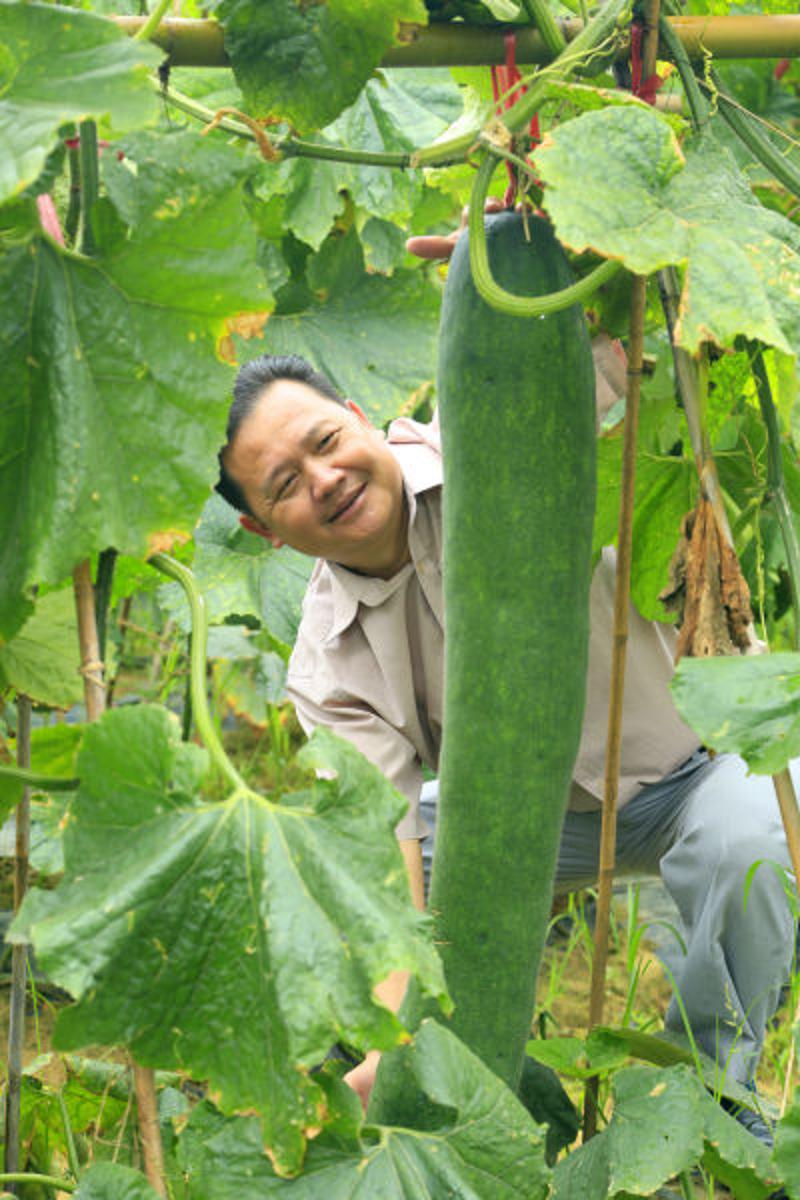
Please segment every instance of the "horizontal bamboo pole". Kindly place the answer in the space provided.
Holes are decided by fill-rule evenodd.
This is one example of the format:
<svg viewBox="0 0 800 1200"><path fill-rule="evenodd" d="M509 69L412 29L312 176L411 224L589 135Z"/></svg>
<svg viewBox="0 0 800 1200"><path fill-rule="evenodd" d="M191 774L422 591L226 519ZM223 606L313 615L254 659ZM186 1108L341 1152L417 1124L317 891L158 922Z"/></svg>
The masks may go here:
<svg viewBox="0 0 800 1200"><path fill-rule="evenodd" d="M753 58L800 57L800 15L738 15L669 18L690 57L700 57L703 47L719 58ZM405 41L387 52L381 65L397 67L493 65L505 63L504 29L468 26L461 24L434 24L427 27L405 25ZM167 18L150 39L165 50L174 66L224 67L230 64L224 49L222 29L214 20ZM550 57L539 34L528 26L517 29L517 61L525 65L548 62ZM135 35L147 18L136 16L114 16L113 20L129 35ZM560 22L567 41L573 41L583 26L579 18Z"/></svg>

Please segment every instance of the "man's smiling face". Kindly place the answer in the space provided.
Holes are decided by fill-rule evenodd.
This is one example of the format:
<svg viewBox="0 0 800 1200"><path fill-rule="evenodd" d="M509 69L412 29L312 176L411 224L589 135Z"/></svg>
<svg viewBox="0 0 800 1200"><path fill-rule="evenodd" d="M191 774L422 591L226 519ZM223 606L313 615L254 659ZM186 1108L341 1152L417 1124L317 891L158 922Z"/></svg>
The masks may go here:
<svg viewBox="0 0 800 1200"><path fill-rule="evenodd" d="M354 405L341 406L300 381L281 379L267 386L223 453L226 470L241 488L259 531L277 546L285 543L304 553L333 561L368 574L390 577L407 559L407 522L401 469L381 436Z"/></svg>

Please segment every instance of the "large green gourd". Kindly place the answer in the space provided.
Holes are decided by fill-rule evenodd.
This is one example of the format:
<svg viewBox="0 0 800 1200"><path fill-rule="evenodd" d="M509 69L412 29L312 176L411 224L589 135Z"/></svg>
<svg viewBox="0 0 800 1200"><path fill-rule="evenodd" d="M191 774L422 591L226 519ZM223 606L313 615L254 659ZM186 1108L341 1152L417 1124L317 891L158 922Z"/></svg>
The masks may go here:
<svg viewBox="0 0 800 1200"><path fill-rule="evenodd" d="M595 488L594 371L586 320L579 304L543 318L510 317L486 306L472 284L466 238L458 242L449 270L441 318L437 396L442 429L444 465L445 716L437 845L430 901L455 1010L451 1027L510 1086L517 1087L534 1006L536 980L548 919L561 828L582 724L588 640L588 601ZM522 216L508 211L486 220L491 269L500 285L517 294L538 295L558 290L573 282L569 265L548 223L530 217L528 242Z"/></svg>
<svg viewBox="0 0 800 1200"><path fill-rule="evenodd" d="M579 304L539 319L506 315L486 305L473 288L466 235L458 240L448 273L441 318L437 396L442 429L444 464L445 719L440 774L440 804L430 905L455 1011L448 1025L512 1088L518 1088L534 1005L536 981L548 921L560 832L582 723L588 639L588 600L595 487L594 368L585 317ZM500 285L517 294L542 295L574 282L563 251L544 219L528 218L529 240L521 216L508 212L487 218L487 242L492 273ZM411 1123L420 1104L401 1051L384 1057L370 1108L370 1119ZM401 1013L413 1029L423 1009L413 988Z"/></svg>

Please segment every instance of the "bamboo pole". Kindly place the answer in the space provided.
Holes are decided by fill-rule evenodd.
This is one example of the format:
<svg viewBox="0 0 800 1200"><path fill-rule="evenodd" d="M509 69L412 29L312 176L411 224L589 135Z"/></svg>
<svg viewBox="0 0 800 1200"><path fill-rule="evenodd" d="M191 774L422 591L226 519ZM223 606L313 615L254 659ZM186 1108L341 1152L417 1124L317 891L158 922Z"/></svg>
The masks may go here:
<svg viewBox="0 0 800 1200"><path fill-rule="evenodd" d="M20 1136L22 1064L25 1030L26 977L28 957L28 943L14 943L12 947L12 962L8 1041L8 1052L5 1127L5 1171L12 1173L20 1170ZM18 912L27 890L30 836L30 788L26 786L15 813L16 835L14 874L14 913ZM19 695L17 703L17 765L29 770L31 758L31 701L27 696ZM16 1195L16 1183L12 1181L7 1189Z"/></svg>
<svg viewBox="0 0 800 1200"><path fill-rule="evenodd" d="M704 48L718 58L770 58L800 56L800 15L756 15L676 17L669 20L691 58L702 58ZM389 50L381 62L384 67L413 67L491 65L505 63L504 37L509 27L477 27L456 23L404 27L405 41ZM230 65L224 46L222 27L214 20L167 18L149 39L166 51L172 66L226 67ZM517 59L520 63L534 65L549 62L551 57L540 34L530 27L516 26ZM147 17L118 15L111 18L132 37L143 27ZM558 23L568 43L576 38L583 27L581 19L571 18ZM628 54L624 43L618 53L621 58Z"/></svg>
<svg viewBox="0 0 800 1200"><path fill-rule="evenodd" d="M90 563L87 559L76 565L73 576L86 713L88 721L97 721L106 710L106 688L98 625L95 595ZM157 1119L157 1105L154 1070L134 1064L133 1069L145 1172L149 1182L159 1196L166 1197L163 1153ZM81 252L91 254L94 248L91 219L92 209L98 193L97 131L94 121L86 120L80 124L81 209L80 233ZM107 602L110 587L114 554L101 555L104 594Z"/></svg>
<svg viewBox="0 0 800 1200"><path fill-rule="evenodd" d="M615 588L612 657L598 877L598 885L588 1021L589 1030L602 1023L604 1004L612 891L615 868L618 788L621 758L622 714L627 647L637 431L643 355L646 277L635 276L633 280L628 355L628 385L627 389ZM584 1098L583 1137L586 1141L596 1133L599 1078L595 1076L588 1081Z"/></svg>
<svg viewBox="0 0 800 1200"><path fill-rule="evenodd" d="M624 686L628 635L637 435L643 363L647 276L635 275L632 282L628 353L628 370L620 504L618 526L612 655L597 897L588 1024L589 1030L602 1023L604 1006L612 894L616 857L617 811L621 756ZM643 79L656 73L660 0L650 0L644 5L645 25L642 53ZM597 1128L599 1078L594 1076L588 1080L584 1097L583 1134L584 1141L595 1135Z"/></svg>

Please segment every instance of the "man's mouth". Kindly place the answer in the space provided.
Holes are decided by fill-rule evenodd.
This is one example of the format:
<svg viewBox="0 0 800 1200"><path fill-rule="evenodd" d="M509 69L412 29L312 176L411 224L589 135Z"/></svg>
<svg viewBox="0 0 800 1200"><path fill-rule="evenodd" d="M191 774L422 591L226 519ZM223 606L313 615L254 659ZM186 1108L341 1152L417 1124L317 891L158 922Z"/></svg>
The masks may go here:
<svg viewBox="0 0 800 1200"><path fill-rule="evenodd" d="M362 495L367 485L366 482L350 493L336 508L328 519L328 523L334 523L343 517L347 515Z"/></svg>

